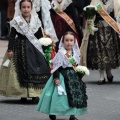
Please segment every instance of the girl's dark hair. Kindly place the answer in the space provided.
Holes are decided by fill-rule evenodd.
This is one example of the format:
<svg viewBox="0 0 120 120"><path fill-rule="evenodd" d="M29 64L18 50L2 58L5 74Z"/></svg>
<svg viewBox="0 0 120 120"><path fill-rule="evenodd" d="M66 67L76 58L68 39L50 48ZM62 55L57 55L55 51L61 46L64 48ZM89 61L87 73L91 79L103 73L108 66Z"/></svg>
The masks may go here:
<svg viewBox="0 0 120 120"><path fill-rule="evenodd" d="M19 4L20 10L21 8L21 4L24 2L30 2L31 4L31 8L33 5L33 4L31 0L21 0Z"/></svg>
<svg viewBox="0 0 120 120"><path fill-rule="evenodd" d="M64 43L64 40L65 36L69 34L69 35L73 35L75 40L75 34L73 32L69 31L67 32L63 35L62 43L63 41Z"/></svg>

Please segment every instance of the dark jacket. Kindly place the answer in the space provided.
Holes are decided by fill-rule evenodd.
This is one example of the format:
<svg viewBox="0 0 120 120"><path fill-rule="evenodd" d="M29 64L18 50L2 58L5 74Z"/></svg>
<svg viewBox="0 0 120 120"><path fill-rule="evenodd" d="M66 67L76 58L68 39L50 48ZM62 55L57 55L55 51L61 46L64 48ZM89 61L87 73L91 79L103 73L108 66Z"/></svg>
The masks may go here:
<svg viewBox="0 0 120 120"><path fill-rule="evenodd" d="M0 0L0 11L4 11L3 10L7 11L8 1L9 0Z"/></svg>

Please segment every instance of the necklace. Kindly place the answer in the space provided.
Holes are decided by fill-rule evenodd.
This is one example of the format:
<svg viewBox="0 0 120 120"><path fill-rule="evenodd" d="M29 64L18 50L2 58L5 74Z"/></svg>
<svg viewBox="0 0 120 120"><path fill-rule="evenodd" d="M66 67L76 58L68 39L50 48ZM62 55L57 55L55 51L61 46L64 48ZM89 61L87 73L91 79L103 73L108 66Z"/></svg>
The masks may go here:
<svg viewBox="0 0 120 120"><path fill-rule="evenodd" d="M29 26L30 22L31 16L28 18L26 18L23 16L24 19Z"/></svg>
<svg viewBox="0 0 120 120"><path fill-rule="evenodd" d="M27 20L27 19L24 20L28 23L26 24L30 24L30 19Z"/></svg>

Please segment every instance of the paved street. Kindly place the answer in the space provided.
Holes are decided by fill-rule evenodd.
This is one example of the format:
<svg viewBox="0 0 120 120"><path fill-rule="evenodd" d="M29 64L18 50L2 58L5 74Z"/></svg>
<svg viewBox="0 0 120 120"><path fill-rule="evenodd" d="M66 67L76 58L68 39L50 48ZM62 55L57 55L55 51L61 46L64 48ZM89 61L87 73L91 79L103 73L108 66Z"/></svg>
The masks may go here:
<svg viewBox="0 0 120 120"><path fill-rule="evenodd" d="M108 83L107 83L104 85L97 85L97 81L99 78L99 76L98 71L90 71L90 75L88 78L87 76L83 78L84 81L87 85L88 102L88 114L76 117L80 120L120 120L120 69L116 69L118 70L113 70L114 81L112 84ZM19 98L8 98L0 96L0 120L49 120L48 116L44 114L40 113L35 110L36 109L36 105L32 104L31 100L29 99L27 104L22 104L19 102ZM7 45L7 41L1 41L0 39L0 64L1 64L5 51L6 53ZM69 120L69 117L68 117L61 116L57 117L57 120Z"/></svg>

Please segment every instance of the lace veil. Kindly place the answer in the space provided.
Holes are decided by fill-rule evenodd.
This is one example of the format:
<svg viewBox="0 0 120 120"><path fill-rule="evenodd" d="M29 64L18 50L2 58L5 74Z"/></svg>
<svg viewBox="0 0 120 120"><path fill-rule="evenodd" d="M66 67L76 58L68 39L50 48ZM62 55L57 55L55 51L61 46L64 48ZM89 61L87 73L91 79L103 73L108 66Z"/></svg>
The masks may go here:
<svg viewBox="0 0 120 120"><path fill-rule="evenodd" d="M31 18L29 27L30 27L33 33L37 32L38 30L42 25L37 13L36 14L36 10L38 12L40 9L41 8L42 15L42 19L44 27L45 33L50 36L51 36L51 37L56 43L58 40L58 39L51 20L50 12L49 10L51 9L50 2L47 0L31 0L33 3L33 7L31 13ZM23 33L16 23L14 19L15 17L20 16L22 17L21 12L19 6L19 4L21 0L17 0L16 4L15 5L15 14L13 19L10 23L10 26L15 28L17 31L18 32L22 34L23 34ZM25 24L27 25L26 21Z"/></svg>
<svg viewBox="0 0 120 120"><path fill-rule="evenodd" d="M114 8L115 16L119 27L120 29L120 0L113 0L114 2Z"/></svg>
<svg viewBox="0 0 120 120"><path fill-rule="evenodd" d="M95 6L99 4L101 4L104 9L109 13L113 11L114 9L113 0L108 0L105 5L103 4L102 0L92 0L90 4Z"/></svg>
<svg viewBox="0 0 120 120"><path fill-rule="evenodd" d="M36 12L34 5L33 6L31 13L31 17L29 25L29 28L33 31L31 32L36 33L41 26L41 22L39 18L38 19L38 14ZM10 20L10 26L15 28L17 32L22 33L20 34L24 34L17 24L15 20L14 21L15 17L20 16L21 16L21 19L22 17L24 22L27 26L28 24L27 23L22 16L21 11L19 5L21 0L17 0L15 4L15 11L14 18L13 18L11 22Z"/></svg>
<svg viewBox="0 0 120 120"><path fill-rule="evenodd" d="M53 24L51 18L50 12L51 6L49 0L41 0L41 5L42 19L44 27L45 33L50 36L51 36L51 37L56 43L58 40Z"/></svg>
<svg viewBox="0 0 120 120"><path fill-rule="evenodd" d="M61 4L62 10L64 11L72 2L72 0L63 0ZM52 0L52 3L51 4L53 9L56 10L54 9L59 8L59 2L58 4L57 0Z"/></svg>
<svg viewBox="0 0 120 120"><path fill-rule="evenodd" d="M59 50L54 59L52 60L53 64L53 68L51 72L51 73L55 72L58 68L62 66L64 68L68 67L72 67L72 66L65 57L65 55L67 52L65 48L64 49L64 45L62 41L63 41L63 36L60 41L59 48ZM75 43L73 47L73 57L78 65L80 64L80 50L76 39L75 38Z"/></svg>
<svg viewBox="0 0 120 120"><path fill-rule="evenodd" d="M37 12L41 11L43 26L44 24L44 29L46 34L50 36L51 36L51 37L56 43L58 40L56 33L54 29L53 23L52 22L50 13L51 5L49 0L33 0L33 3Z"/></svg>

